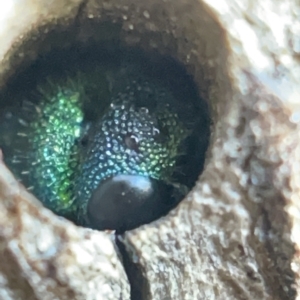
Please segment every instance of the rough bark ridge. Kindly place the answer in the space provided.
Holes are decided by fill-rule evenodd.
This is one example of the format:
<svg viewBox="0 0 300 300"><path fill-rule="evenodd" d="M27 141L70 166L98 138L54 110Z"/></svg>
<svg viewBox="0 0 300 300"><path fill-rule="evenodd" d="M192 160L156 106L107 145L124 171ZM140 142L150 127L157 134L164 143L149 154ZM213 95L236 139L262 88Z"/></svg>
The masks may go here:
<svg viewBox="0 0 300 300"><path fill-rule="evenodd" d="M121 24L116 36L124 43L156 50L174 57L183 63L196 81L201 94L210 104L213 119L211 143L205 169L194 188L179 206L164 218L122 235L117 242L123 255L123 262L118 259L111 237L107 234L79 228L55 216L38 204L35 199L19 186L4 165L0 163L0 299L131 299L139 300L198 299L295 299L300 294L299 269L300 149L299 136L300 109L299 100L300 65L300 4L296 1L245 1L213 0L85 1L57 0L53 1L27 0L22 5L17 1L9 6L0 5L0 86L3 87L19 68L25 67L41 53L77 42L83 45L91 41L97 42L109 37L97 26L106 22Z"/></svg>
<svg viewBox="0 0 300 300"><path fill-rule="evenodd" d="M50 212L41 208L40 204L30 195L25 191L24 187L17 183L1 161L0 166L0 183L1 191L0 196L2 200L0 206L0 251L1 255L0 266L0 299L83 299L129 299L129 288L126 275L116 253L112 240L108 234L80 229L70 223L59 219Z"/></svg>

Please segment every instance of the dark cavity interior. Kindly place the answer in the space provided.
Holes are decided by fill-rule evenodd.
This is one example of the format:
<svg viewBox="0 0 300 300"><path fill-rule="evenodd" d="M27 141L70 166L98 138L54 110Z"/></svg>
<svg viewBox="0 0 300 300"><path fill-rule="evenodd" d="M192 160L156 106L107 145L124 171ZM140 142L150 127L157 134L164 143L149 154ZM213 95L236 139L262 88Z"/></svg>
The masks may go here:
<svg viewBox="0 0 300 300"><path fill-rule="evenodd" d="M85 155L84 150L88 142L87 136L90 128L110 107L110 82L108 74L114 73L120 66L125 59L133 62L149 77L159 82L171 92L176 102L190 107L191 114L180 116L181 120L189 129L190 133L181 148L184 154L179 157L176 163L179 167L175 171L173 175L179 184L191 189L203 169L206 151L208 146L210 133L210 123L209 112L206 101L199 96L192 77L188 74L183 66L171 57L161 55L153 51L149 52L136 48L126 47L116 40L103 43L91 43L83 48L80 44L61 50L53 50L46 54L41 54L37 60L28 67L18 70L0 94L0 147L3 151L5 160L18 178L29 188L34 184L28 175L31 163L27 158L27 154L30 149L28 139L19 135L25 123L30 123L30 118L23 116L24 102L28 101L33 104L32 109L39 106L41 100L37 89L50 79L55 81L68 76L72 76L79 71L85 73L89 78L99 76L97 88L87 88L90 100L83 104L84 119L81 125L83 134L76 142L82 154ZM116 228L102 228L101 226L79 222L76 216L76 210L69 214L61 214L78 224L99 229L116 229L120 231L124 231L152 221L167 213L171 209L177 205L182 198L167 196L164 189L161 207L156 193L155 212L152 218L140 219L128 227L125 221ZM129 132L125 139L127 146L135 151L138 151L138 140ZM156 107L152 105L151 101L147 102L140 108L155 112ZM16 155L24 158L17 164L13 163ZM37 197L41 198L41 190L37 193L33 190ZM169 132L163 132L162 139L167 137ZM120 209L125 209L123 204ZM53 207L44 203L48 207ZM120 224L120 220L115 222Z"/></svg>

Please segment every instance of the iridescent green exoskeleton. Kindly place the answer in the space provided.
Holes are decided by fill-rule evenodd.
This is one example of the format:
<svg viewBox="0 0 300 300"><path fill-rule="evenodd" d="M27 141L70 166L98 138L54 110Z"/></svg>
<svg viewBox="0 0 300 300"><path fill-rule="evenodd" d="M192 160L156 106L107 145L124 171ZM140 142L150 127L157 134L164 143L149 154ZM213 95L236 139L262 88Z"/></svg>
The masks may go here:
<svg viewBox="0 0 300 300"><path fill-rule="evenodd" d="M22 125L17 136L26 140L26 147L23 149L15 143L15 155L8 156L7 160L15 172L44 204L57 214L67 217L82 225L98 229L115 229L122 231L135 227L158 217L156 210L162 203L164 211L179 201L187 191L187 187L176 179L176 175L184 164L185 144L191 134L189 114L192 109L185 98L179 102L170 89L158 80L149 76L137 65L126 62L116 71L106 73L96 68L93 73L88 75L83 72L67 73L59 78L53 77L40 82L36 89L22 102L25 109L17 115ZM17 166L21 160L22 169Z"/></svg>

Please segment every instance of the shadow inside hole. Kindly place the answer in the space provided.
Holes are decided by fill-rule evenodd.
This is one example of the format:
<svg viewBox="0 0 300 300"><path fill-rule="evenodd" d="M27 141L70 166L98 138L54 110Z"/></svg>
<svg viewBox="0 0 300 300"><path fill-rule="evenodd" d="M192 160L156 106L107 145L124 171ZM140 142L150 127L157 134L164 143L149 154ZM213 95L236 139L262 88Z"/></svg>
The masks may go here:
<svg viewBox="0 0 300 300"><path fill-rule="evenodd" d="M162 56L155 52L146 52L136 48L125 47L115 40L103 43L91 44L85 48L79 44L63 50L56 50L46 54L41 54L38 59L29 67L16 73L14 77L0 93L0 146L3 150L5 161L21 181L28 187L34 186L34 182L30 176L32 164L26 157L31 150L31 146L27 138L21 138L19 133L23 130L23 121L30 124L30 119L23 117L24 102L28 101L32 103L33 110L40 105L41 97L37 90L46 85L49 80L55 82L69 76L74 76L79 71L87 75L87 81L93 81L95 76L100 79L97 82L97 88L92 87L86 91L90 95L90 100L83 104L84 119L82 123L83 131L88 132L91 124L100 118L109 109L111 90L110 75L116 73L124 61L129 61L138 66L144 75L157 81L171 92L175 100L174 105L177 111L178 116L188 129L190 133L180 148L184 155L179 155L175 165L181 166L174 169L173 180L191 189L202 170L209 141L210 131L210 120L206 101L200 98L192 77L186 72L185 68L171 57ZM161 208L158 202L152 217L147 216L147 223L165 214L179 202L183 196L165 200ZM66 217L78 224L91 227L77 220L76 212L66 213L55 212ZM124 231L146 223L142 221L133 222L134 226L120 225L119 231ZM88 143L85 136L78 142L84 149ZM33 189L33 193L40 199L43 200L43 192ZM16 155L23 158L20 163L16 164L14 162ZM157 109L149 105L149 111ZM46 207L53 208L45 202ZM76 176L71 179L76 180Z"/></svg>

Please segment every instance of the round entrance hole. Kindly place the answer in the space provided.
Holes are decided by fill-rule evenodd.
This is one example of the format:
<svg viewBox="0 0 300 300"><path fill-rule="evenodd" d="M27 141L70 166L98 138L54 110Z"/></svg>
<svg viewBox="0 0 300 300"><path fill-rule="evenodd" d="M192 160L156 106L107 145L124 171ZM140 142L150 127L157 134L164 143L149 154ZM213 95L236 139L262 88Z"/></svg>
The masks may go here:
<svg viewBox="0 0 300 300"><path fill-rule="evenodd" d="M121 232L152 221L165 214L181 201L194 184L202 170L210 133L210 118L205 97L213 95L211 80L214 65L211 59L205 59L200 63L194 64L201 56L193 57L194 49L188 37L177 38L168 30L162 30L141 35L142 29L123 21L129 17L122 14L104 22L87 13L88 18L80 17L81 29L68 28L68 39L62 40L66 32L57 27L45 35L34 61L23 59L2 91L2 139L1 143L6 161L25 184L49 208L81 225L99 229L114 229ZM132 119L127 120L125 111L139 110L139 116L144 114L150 116L145 130L152 131L149 141L131 126ZM112 126L121 132L123 124L126 130L119 136L126 147L115 151L114 157L121 153L121 158L109 159L114 145L107 133ZM145 153L152 156L148 163L140 163L138 171L135 162L122 164L124 154L145 161ZM167 146L167 153L150 152L157 147L152 142ZM125 119L125 124L109 117L111 110ZM120 181L119 175L139 175L137 180L125 178ZM137 198L139 205L132 210L126 210ZM82 105L77 107L78 98L86 98ZM139 185L135 184L140 178L149 179ZM158 117L166 109L170 116ZM120 198L109 191L125 197L120 206ZM144 117L138 120L139 126L144 126ZM63 118L72 116L73 125ZM148 166L159 156L153 169ZM23 49L28 50L32 45L24 43ZM55 124L51 130L45 123ZM68 153L66 157L60 160L60 155ZM98 210L105 213L99 218ZM180 50L180 46L186 48L188 52ZM147 19L148 14L144 10L143 15ZM104 139L106 144L96 142ZM161 170L168 170L162 176ZM132 91L131 82L136 86ZM124 96L127 104L122 103ZM69 106L72 101L77 105ZM120 18L123 22L114 22ZM104 133L99 138L98 132ZM140 90L143 95L137 96Z"/></svg>

